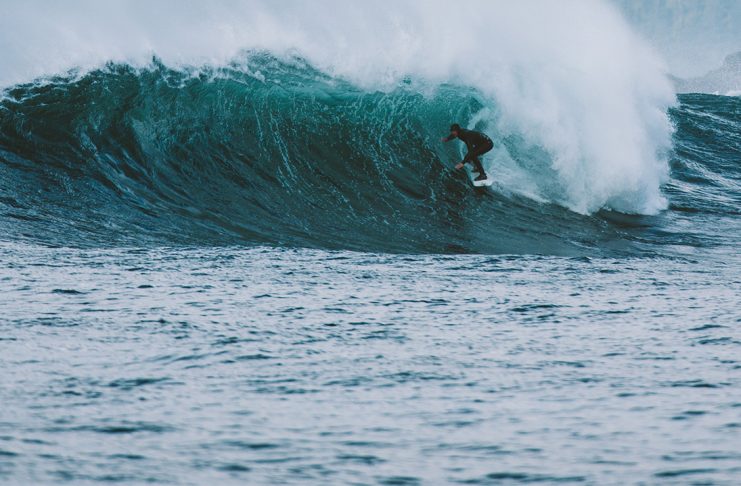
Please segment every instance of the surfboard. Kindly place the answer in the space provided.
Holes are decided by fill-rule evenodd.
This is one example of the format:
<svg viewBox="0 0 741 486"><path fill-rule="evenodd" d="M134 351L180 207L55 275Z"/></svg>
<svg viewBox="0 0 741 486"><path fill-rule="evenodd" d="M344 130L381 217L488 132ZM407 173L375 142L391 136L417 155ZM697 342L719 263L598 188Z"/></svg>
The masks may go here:
<svg viewBox="0 0 741 486"><path fill-rule="evenodd" d="M489 187L493 185L494 181L489 175L488 178L484 180L478 181L476 181L472 179L472 183L474 187Z"/></svg>
<svg viewBox="0 0 741 486"><path fill-rule="evenodd" d="M470 167L466 166L466 171L473 186L476 187L488 187L492 186L495 181L492 179L491 175L487 175L487 179L480 181L475 181L475 178L478 177L478 172L473 172Z"/></svg>

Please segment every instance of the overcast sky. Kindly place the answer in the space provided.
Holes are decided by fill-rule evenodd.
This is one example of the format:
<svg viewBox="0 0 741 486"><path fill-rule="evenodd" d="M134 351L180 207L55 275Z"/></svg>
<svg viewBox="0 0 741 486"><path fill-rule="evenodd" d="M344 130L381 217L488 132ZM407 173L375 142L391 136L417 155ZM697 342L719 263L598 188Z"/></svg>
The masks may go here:
<svg viewBox="0 0 741 486"><path fill-rule="evenodd" d="M628 19L643 36L648 39L665 58L673 74L683 77L698 76L720 66L726 55L741 51L741 0L613 0L625 14Z"/></svg>

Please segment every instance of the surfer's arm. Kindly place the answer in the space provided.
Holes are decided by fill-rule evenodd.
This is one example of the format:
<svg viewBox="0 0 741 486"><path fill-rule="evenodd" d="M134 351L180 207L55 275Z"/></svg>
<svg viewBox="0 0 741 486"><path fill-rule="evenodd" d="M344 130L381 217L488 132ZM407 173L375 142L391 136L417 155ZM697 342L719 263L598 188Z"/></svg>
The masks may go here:
<svg viewBox="0 0 741 486"><path fill-rule="evenodd" d="M465 164L470 162L470 151L469 151L461 162L456 165L455 168L459 170L463 168Z"/></svg>
<svg viewBox="0 0 741 486"><path fill-rule="evenodd" d="M447 136L449 137L444 137L440 140L443 142L448 142L457 138L457 137L451 134L451 135Z"/></svg>
<svg viewBox="0 0 741 486"><path fill-rule="evenodd" d="M455 166L455 168L459 170L462 169L465 165L465 164L470 162L469 154L467 154L462 161Z"/></svg>

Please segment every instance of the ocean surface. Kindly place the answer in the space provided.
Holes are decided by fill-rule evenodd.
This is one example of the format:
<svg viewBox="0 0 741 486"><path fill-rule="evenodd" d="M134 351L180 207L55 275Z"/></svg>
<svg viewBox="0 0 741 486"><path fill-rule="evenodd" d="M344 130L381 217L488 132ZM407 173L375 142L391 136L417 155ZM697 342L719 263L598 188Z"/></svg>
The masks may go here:
<svg viewBox="0 0 741 486"><path fill-rule="evenodd" d="M573 2L571 10L548 4L478 3L483 13L456 45L498 45L476 69L458 64L438 42L460 32L456 11L433 16L414 2L401 1L383 11L365 4L294 2L289 18L278 4L254 1L246 14L235 4L213 35L245 48L224 60L174 62L212 48L204 22L220 18L219 10L175 9L173 27L140 37L149 24L120 4L109 6L120 23L111 22L96 5L58 7L58 21L47 33L66 54L33 38L8 50L4 35L27 20L18 6L0 41L0 192L0 485L72 484L668 484L737 485L741 472L741 97L675 93L659 64L616 13L601 2ZM467 174L451 168L464 155L460 144L439 142L452 122L487 132L496 144L483 163L496 182L491 188L473 189ZM123 45L112 33L135 19ZM92 48L72 49L75 39L97 39Z"/></svg>

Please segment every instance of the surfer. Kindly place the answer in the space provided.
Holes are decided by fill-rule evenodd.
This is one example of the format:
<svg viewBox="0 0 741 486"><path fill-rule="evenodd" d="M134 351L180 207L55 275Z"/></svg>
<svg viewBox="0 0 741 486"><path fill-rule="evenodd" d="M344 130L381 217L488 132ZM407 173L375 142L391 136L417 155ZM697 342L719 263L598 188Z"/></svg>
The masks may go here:
<svg viewBox="0 0 741 486"><path fill-rule="evenodd" d="M465 163L471 162L474 167L474 171L480 173L475 179L475 181L481 181L486 180L488 176L486 175L479 157L493 149L493 143L489 137L483 133L471 130L461 128L459 124L453 124L450 128L450 135L442 139L444 143L458 138L466 144L468 151L463 161L454 167L459 170L464 167Z"/></svg>

